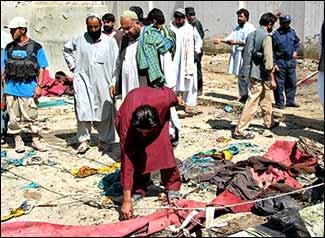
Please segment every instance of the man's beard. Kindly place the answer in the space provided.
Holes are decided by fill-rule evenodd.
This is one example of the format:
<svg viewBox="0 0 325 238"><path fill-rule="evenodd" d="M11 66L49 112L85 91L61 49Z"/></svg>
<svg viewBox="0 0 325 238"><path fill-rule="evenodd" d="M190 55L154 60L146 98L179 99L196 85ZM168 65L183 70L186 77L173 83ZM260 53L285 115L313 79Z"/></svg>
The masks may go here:
<svg viewBox="0 0 325 238"><path fill-rule="evenodd" d="M242 21L238 21L239 26L243 27L244 26L245 22Z"/></svg>
<svg viewBox="0 0 325 238"><path fill-rule="evenodd" d="M96 32L92 32L88 31L88 34L94 39L98 39L99 38L101 34L101 30L100 30Z"/></svg>
<svg viewBox="0 0 325 238"><path fill-rule="evenodd" d="M113 31L113 27L105 26L104 27L104 32L108 34L112 33Z"/></svg>

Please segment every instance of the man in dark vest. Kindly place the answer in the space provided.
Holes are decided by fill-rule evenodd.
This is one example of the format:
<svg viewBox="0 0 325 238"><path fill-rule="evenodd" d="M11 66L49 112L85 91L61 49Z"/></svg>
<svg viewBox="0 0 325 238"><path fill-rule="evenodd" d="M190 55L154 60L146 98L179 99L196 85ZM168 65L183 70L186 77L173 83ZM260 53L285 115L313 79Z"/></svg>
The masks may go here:
<svg viewBox="0 0 325 238"><path fill-rule="evenodd" d="M193 7L186 7L185 10L187 19L190 24L197 29L198 32L201 37L201 38L203 42L204 36L204 31L201 22L197 19L195 15L196 15ZM203 87L203 82L202 71L201 62L203 54L203 49L201 49L201 53L197 54L195 51L195 55L194 59L197 64L197 69L198 87L198 95L202 95Z"/></svg>
<svg viewBox="0 0 325 238"><path fill-rule="evenodd" d="M244 130L248 127L256 112L260 104L261 110L262 108L264 123L266 128L271 129L279 124L273 121L272 112L272 91L276 86L276 84L273 73L274 68L272 46L272 38L269 33L272 32L273 26L276 21L276 16L271 13L264 13L260 19L260 27L256 29L257 30L248 34L243 55L243 64L239 76L250 80L249 89L249 95L237 126L233 134L233 138L238 139L253 139L255 135L248 133L244 133Z"/></svg>
<svg viewBox="0 0 325 238"><path fill-rule="evenodd" d="M9 113L8 134L14 135L15 143L15 151L22 154L25 150L25 146L20 134L27 131L31 133L33 140L32 147L37 150L42 151L46 151L47 150L44 145L40 144L39 134L41 129L37 122L37 101L41 94L45 70L48 65L48 62L44 50L40 44L27 36L27 21L22 17L16 17L5 27L10 29L13 41L6 46L2 59L5 65L5 75L2 76L5 80L5 87L4 92L6 96L8 115Z"/></svg>

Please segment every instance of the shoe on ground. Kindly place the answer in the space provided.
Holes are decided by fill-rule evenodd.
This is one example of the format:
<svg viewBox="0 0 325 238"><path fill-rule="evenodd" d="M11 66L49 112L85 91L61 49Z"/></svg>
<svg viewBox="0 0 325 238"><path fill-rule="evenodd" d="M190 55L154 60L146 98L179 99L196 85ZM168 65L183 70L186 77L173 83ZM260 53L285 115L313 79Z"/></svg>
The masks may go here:
<svg viewBox="0 0 325 238"><path fill-rule="evenodd" d="M282 109L280 110L285 109L285 105L281 105L275 104L274 107L278 109Z"/></svg>
<svg viewBox="0 0 325 238"><path fill-rule="evenodd" d="M245 104L248 98L248 96L242 96L239 98L239 102Z"/></svg>
<svg viewBox="0 0 325 238"><path fill-rule="evenodd" d="M279 126L280 124L280 122L276 121L274 122L273 123L268 129L270 129L270 130L275 128Z"/></svg>
<svg viewBox="0 0 325 238"><path fill-rule="evenodd" d="M77 154L85 154L89 148L89 141L86 141L82 142L79 146L77 150Z"/></svg>
<svg viewBox="0 0 325 238"><path fill-rule="evenodd" d="M239 134L233 133L232 138L240 140L245 139L254 139L255 135L251 133L241 134Z"/></svg>
<svg viewBox="0 0 325 238"><path fill-rule="evenodd" d="M293 107L298 108L301 106L299 104L295 103L291 104L286 104L287 107Z"/></svg>
<svg viewBox="0 0 325 238"><path fill-rule="evenodd" d="M41 143L39 138L37 137L38 138L33 138L32 144L32 148L40 152L46 152L47 150L46 146L45 146L42 144Z"/></svg>
<svg viewBox="0 0 325 238"><path fill-rule="evenodd" d="M18 153L24 153L26 149L25 150L25 145L21 136L20 135L16 135L15 137L14 135L15 145L15 152Z"/></svg>

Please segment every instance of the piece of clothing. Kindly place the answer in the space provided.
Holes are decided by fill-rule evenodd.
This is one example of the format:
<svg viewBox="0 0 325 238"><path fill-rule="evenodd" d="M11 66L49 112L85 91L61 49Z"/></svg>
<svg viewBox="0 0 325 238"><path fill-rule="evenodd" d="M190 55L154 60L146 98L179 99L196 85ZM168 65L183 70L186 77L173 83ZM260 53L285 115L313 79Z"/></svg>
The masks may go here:
<svg viewBox="0 0 325 238"><path fill-rule="evenodd" d="M147 69L150 85L148 86L159 87L165 84L165 77L161 69L159 60L159 56L164 54L173 48L174 43L170 39L163 36L158 30L151 26L144 26L141 30L140 35L138 41L139 41L137 49L136 59L137 61L139 70Z"/></svg>
<svg viewBox="0 0 325 238"><path fill-rule="evenodd" d="M23 97L33 97L37 83L36 78L28 81L20 82L15 81L8 77L5 84L5 94L14 96ZM1 58L2 64L6 65L8 61L9 55L9 50L12 46L12 56L19 58L23 58L27 57L27 45L31 39L30 39L22 44L13 41L6 46L4 53ZM44 50L39 42L35 42L33 52L33 56L36 57L38 65L42 69L48 67L48 63L46 55Z"/></svg>
<svg viewBox="0 0 325 238"><path fill-rule="evenodd" d="M249 80L246 79L241 77L238 77L237 80L239 96L242 97L248 97L249 91Z"/></svg>
<svg viewBox="0 0 325 238"><path fill-rule="evenodd" d="M274 91L275 104L278 105L291 105L295 104L295 98L297 86L296 70L295 67L286 67L282 68L282 66L279 70L275 72L275 78L277 85L276 89L272 90ZM296 59L292 59L288 61L296 61L294 60ZM296 64L295 62L293 63Z"/></svg>
<svg viewBox="0 0 325 238"><path fill-rule="evenodd" d="M228 74L233 74L237 76L239 75L239 71L242 65L242 55L244 48L244 46L237 45L233 45L232 48L232 52L230 56L228 68ZM255 31L255 26L248 22L246 22L243 27L237 26L233 31L233 32L228 35L225 39L226 40L231 40L245 42L249 33Z"/></svg>
<svg viewBox="0 0 325 238"><path fill-rule="evenodd" d="M285 196L281 197L259 201L254 204L254 208L251 210L256 214L262 216L267 216L272 215L284 209L289 208L294 208L300 210L302 209L301 205L295 200L289 196Z"/></svg>
<svg viewBox="0 0 325 238"><path fill-rule="evenodd" d="M172 225L179 227L189 214L190 210L178 211L170 209L158 210L152 214L114 223L108 223L99 225L81 226L64 225L42 222L12 222L1 224L1 234L4 236L21 236L21 234L25 234L27 236L36 236L43 237L60 236L64 237L81 236L91 237L94 236L117 237L142 236L146 237L156 233ZM176 204L180 207L205 207L205 203L188 200L179 200ZM195 216L195 220L203 224L205 217L205 211ZM198 224L192 220L186 229L193 232L193 228Z"/></svg>
<svg viewBox="0 0 325 238"><path fill-rule="evenodd" d="M64 44L63 54L70 70L73 70L74 74L74 80L73 84L75 92L76 108L77 116L79 121L100 121L109 120L113 121L111 112L115 110L115 106L109 92L111 86L115 85L116 81L114 75L118 53L118 47L115 40L105 34L101 34L100 38L95 43L87 32L82 35L76 37Z"/></svg>
<svg viewBox="0 0 325 238"><path fill-rule="evenodd" d="M79 142L81 143L86 141L90 141L91 137L91 134L92 124L94 127L98 132L98 138L100 141L107 142L107 143L115 141L115 137L114 118L116 113L117 112L113 111L111 113L112 117L110 117L105 120L97 122L97 121L93 122L81 121L77 120L77 137Z"/></svg>
<svg viewBox="0 0 325 238"><path fill-rule="evenodd" d="M69 77L62 72L57 72L55 75L55 79L52 79L49 74L49 70L45 70L44 75L42 91L42 96L54 96L59 97L65 94L66 95L72 96L74 95L73 82L73 78Z"/></svg>
<svg viewBox="0 0 325 238"><path fill-rule="evenodd" d="M122 164L121 169L121 180L125 190L131 189L133 185L133 178L132 174L137 173L145 174L157 170L158 170L176 167L176 163L171 143L169 137L170 108L177 105L177 98L174 92L170 89L166 87L161 88L141 87L133 90L127 95L118 112L116 118L116 128L120 138L121 156L121 160ZM131 126L132 113L140 106L147 104L157 109L159 115L161 126L155 136L147 138L141 138L136 129Z"/></svg>
<svg viewBox="0 0 325 238"><path fill-rule="evenodd" d="M277 213L271 216L270 216L268 221L264 226L277 230L283 233L288 237L311 237L311 236L305 225L305 224L301 217L298 209L296 208L285 208Z"/></svg>
<svg viewBox="0 0 325 238"><path fill-rule="evenodd" d="M204 53L199 53L201 54L198 54L195 60L195 61L197 68L197 77L198 87L198 91L202 93L203 91L203 80L202 67L201 62L203 54Z"/></svg>
<svg viewBox="0 0 325 238"><path fill-rule="evenodd" d="M173 48L171 49L163 55L160 55L160 60L161 68L165 77L166 82L166 86L170 88L175 88L176 86L176 71L175 66L173 63L173 59L175 54L176 48L176 35L170 28L170 27L163 25L159 30L161 34L165 37L169 39L173 42Z"/></svg>
<svg viewBox="0 0 325 238"><path fill-rule="evenodd" d="M243 55L243 62L242 66L240 70L240 77L247 79L251 78L264 81L270 80L268 72L273 70L273 60L272 43L272 39L268 32L263 27L259 27L255 31L248 34L245 45Z"/></svg>
<svg viewBox="0 0 325 238"><path fill-rule="evenodd" d="M195 18L189 23L194 27L195 27L199 34L202 40L204 39L204 34L205 36L204 32L201 22L196 18Z"/></svg>
<svg viewBox="0 0 325 238"><path fill-rule="evenodd" d="M258 106L260 106L263 114L264 124L266 128L270 128L273 122L272 111L272 91L270 87L270 81L259 81L251 78L249 89L249 95L237 126L236 132L243 134L245 129L249 126L250 123L258 109Z"/></svg>
<svg viewBox="0 0 325 238"><path fill-rule="evenodd" d="M318 92L321 104L322 104L322 105L324 109L324 71L319 71L318 76Z"/></svg>
<svg viewBox="0 0 325 238"><path fill-rule="evenodd" d="M114 30L110 33L112 34L107 34L109 36L114 38L115 39L118 46L120 49L122 39L123 37L123 33L122 31L113 29ZM107 33L103 32L105 34Z"/></svg>
<svg viewBox="0 0 325 238"><path fill-rule="evenodd" d="M280 28L278 28L274 33L272 36L272 40L274 59L276 65L281 68L294 67L295 69L295 63L294 65L288 64L289 60L293 59L293 54L294 52L298 52L300 49L300 41L296 34L295 30L293 28L289 28L286 32Z"/></svg>
<svg viewBox="0 0 325 238"><path fill-rule="evenodd" d="M270 160L275 161L280 164L281 164L287 168L288 172L291 176L295 177L303 173L316 173L315 167L317 164L317 159L312 156L305 153L298 149L296 142L292 141L276 141L269 149L265 154L264 157Z"/></svg>
<svg viewBox="0 0 325 238"><path fill-rule="evenodd" d="M125 50L125 55L122 62L122 69L121 73L122 77L121 76L122 82L122 101L126 98L127 94L132 90L139 87L139 75L136 58L137 47L138 45L138 40L134 41L130 41L129 44Z"/></svg>
<svg viewBox="0 0 325 238"><path fill-rule="evenodd" d="M39 134L42 129L37 120L38 112L37 106L33 98L29 97L20 97L8 95L6 97L8 114L9 114L8 130L8 134L12 134L16 135L23 132L27 132L35 134Z"/></svg>
<svg viewBox="0 0 325 238"><path fill-rule="evenodd" d="M173 59L173 63L176 70L176 91L180 91L182 92L187 91L191 91L197 84L197 79L193 78L196 74L196 66L194 60L194 51L198 54L201 53L202 44L202 40L196 29L186 22L185 22L184 26L180 27L175 26L172 22L170 25L171 30L176 34L176 50L175 55ZM197 87L193 89L197 89Z"/></svg>

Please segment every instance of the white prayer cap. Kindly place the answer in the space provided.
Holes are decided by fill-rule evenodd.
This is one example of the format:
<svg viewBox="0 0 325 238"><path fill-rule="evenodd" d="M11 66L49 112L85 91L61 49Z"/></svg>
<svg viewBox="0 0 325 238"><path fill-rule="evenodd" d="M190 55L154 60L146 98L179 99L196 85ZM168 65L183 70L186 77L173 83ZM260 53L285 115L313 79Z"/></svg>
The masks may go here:
<svg viewBox="0 0 325 238"><path fill-rule="evenodd" d="M138 20L138 16L137 15L134 11L127 10L123 12L121 16L121 18L127 17L131 19L132 20Z"/></svg>
<svg viewBox="0 0 325 238"><path fill-rule="evenodd" d="M182 14L185 15L185 10L182 8L178 8L177 10L176 8L175 14L177 12Z"/></svg>

